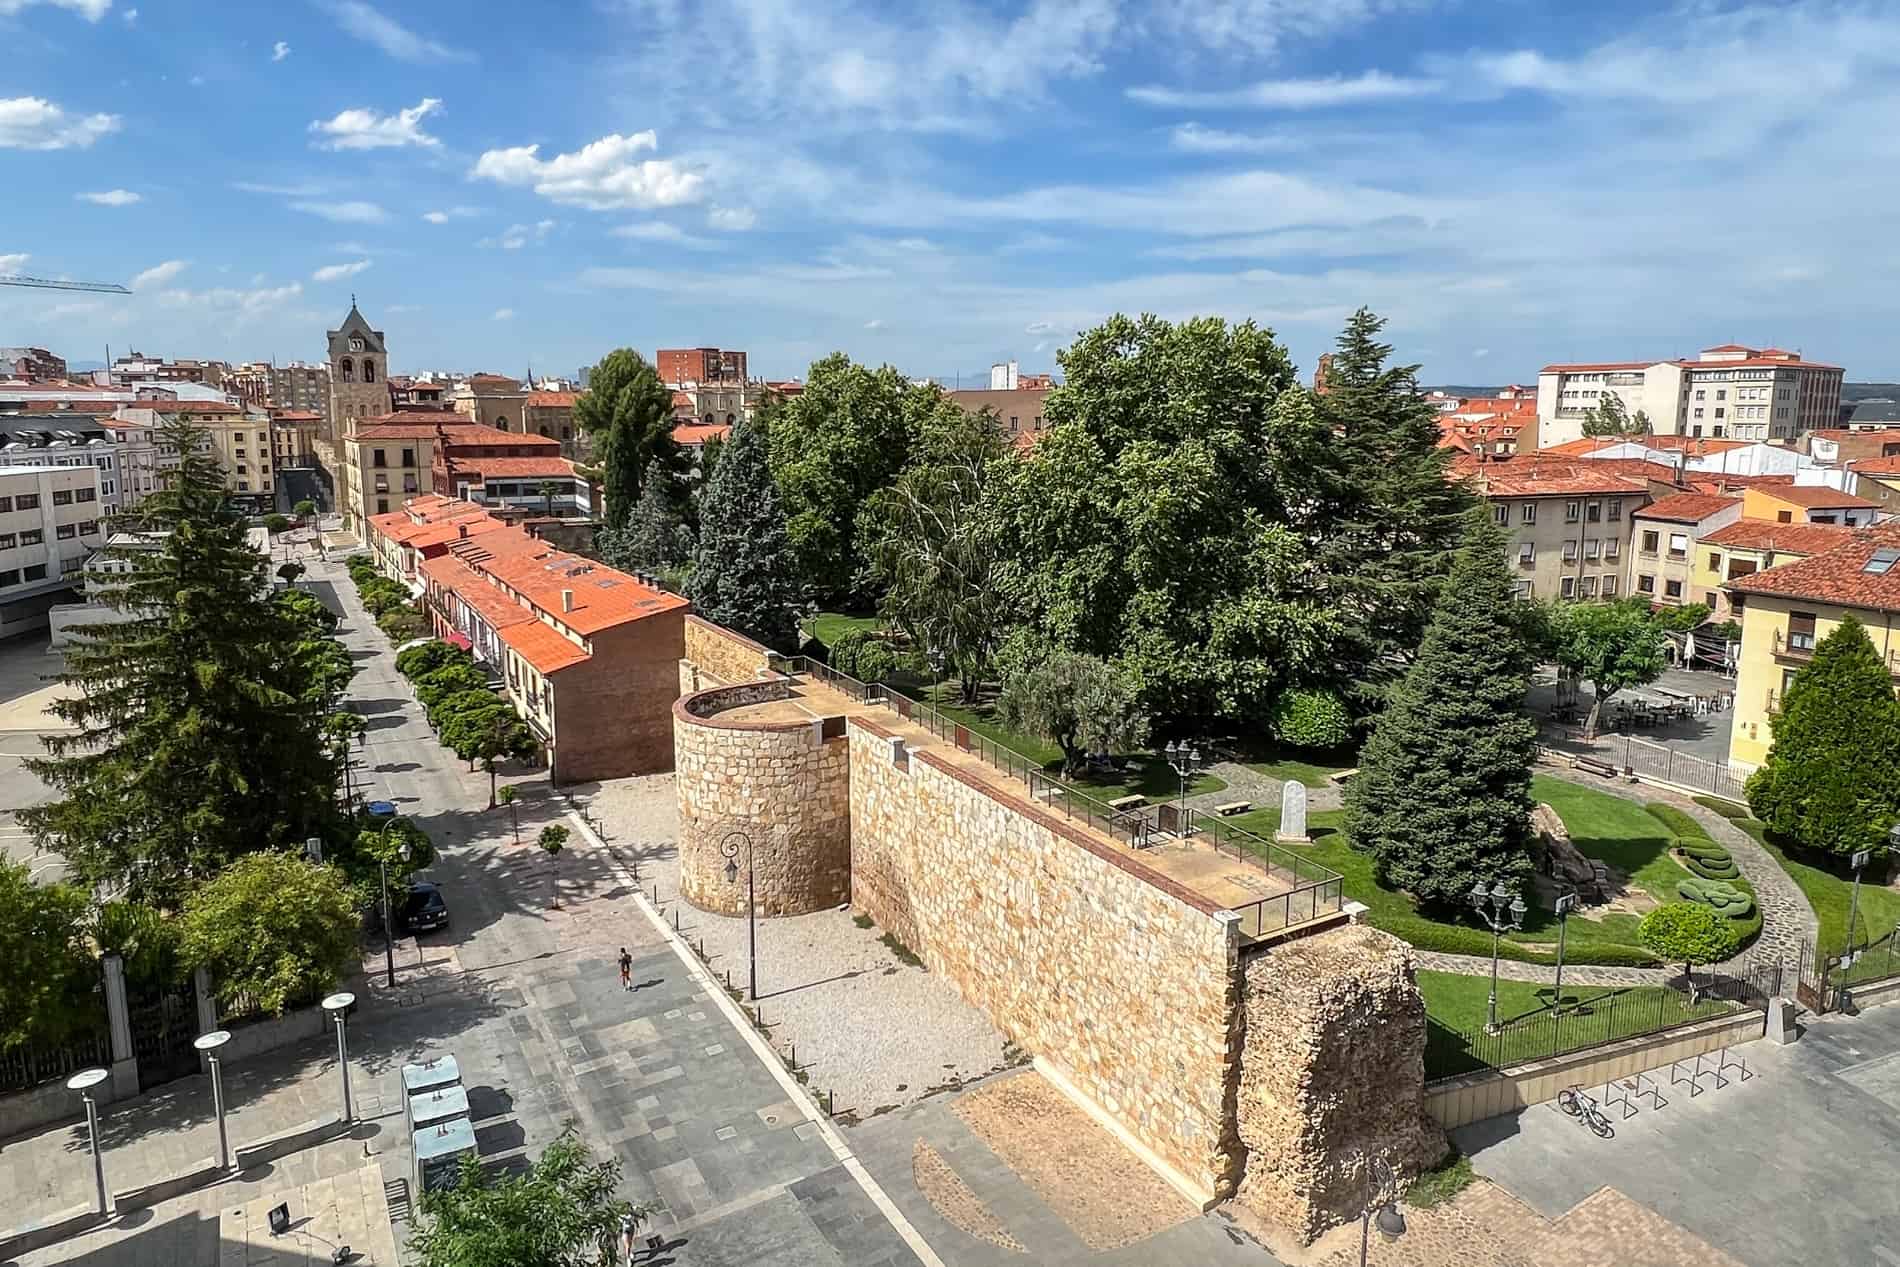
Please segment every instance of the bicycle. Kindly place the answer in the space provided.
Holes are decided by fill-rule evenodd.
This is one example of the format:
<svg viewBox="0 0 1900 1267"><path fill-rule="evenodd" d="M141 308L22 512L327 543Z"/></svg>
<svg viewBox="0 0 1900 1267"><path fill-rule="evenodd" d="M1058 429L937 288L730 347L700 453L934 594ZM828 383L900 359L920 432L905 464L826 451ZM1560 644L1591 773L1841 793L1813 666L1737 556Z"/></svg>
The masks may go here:
<svg viewBox="0 0 1900 1267"><path fill-rule="evenodd" d="M1608 1139L1614 1136L1614 1128L1598 1107L1596 1100L1583 1091L1581 1084L1574 1084L1559 1092L1557 1099L1559 1107L1568 1115L1580 1118L1599 1138Z"/></svg>

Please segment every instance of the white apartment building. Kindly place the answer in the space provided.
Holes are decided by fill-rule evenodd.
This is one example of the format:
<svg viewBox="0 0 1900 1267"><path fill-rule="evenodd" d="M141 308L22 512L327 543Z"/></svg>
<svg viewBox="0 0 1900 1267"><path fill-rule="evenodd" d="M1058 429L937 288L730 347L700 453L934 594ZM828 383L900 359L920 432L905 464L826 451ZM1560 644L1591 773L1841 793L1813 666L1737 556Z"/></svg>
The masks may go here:
<svg viewBox="0 0 1900 1267"><path fill-rule="evenodd" d="M0 414L0 467L95 467L99 473L97 494L102 514L113 515L121 509L122 477L118 444L105 420L92 414L61 413L53 414Z"/></svg>
<svg viewBox="0 0 1900 1267"><path fill-rule="evenodd" d="M103 542L98 468L88 464L72 466L19 466L0 468L0 637L47 627L47 609L80 583L86 560Z"/></svg>
<svg viewBox="0 0 1900 1267"><path fill-rule="evenodd" d="M1837 426L1843 368L1802 359L1799 354L1775 348L1757 349L1731 344L1704 349L1697 359L1548 365L1540 371L1537 397L1539 445L1547 447L1583 438L1583 421L1609 394L1620 398L1627 413L1645 412L1656 435L1791 441L1804 432Z"/></svg>

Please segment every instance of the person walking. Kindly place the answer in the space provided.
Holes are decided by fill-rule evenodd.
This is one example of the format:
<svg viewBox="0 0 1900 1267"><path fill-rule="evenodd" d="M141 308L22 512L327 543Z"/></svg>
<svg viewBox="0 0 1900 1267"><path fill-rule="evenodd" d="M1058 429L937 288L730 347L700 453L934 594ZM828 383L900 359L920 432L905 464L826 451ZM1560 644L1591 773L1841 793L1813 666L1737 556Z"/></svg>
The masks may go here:
<svg viewBox="0 0 1900 1267"><path fill-rule="evenodd" d="M620 948L618 963L621 983L624 991L631 992L631 973L632 959L626 948Z"/></svg>

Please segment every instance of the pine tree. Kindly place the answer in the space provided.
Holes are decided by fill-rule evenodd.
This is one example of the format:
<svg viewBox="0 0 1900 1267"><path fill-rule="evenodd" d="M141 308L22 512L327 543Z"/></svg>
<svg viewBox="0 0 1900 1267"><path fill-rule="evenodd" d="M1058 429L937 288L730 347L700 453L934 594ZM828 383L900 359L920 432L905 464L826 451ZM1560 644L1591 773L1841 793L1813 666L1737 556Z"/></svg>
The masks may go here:
<svg viewBox="0 0 1900 1267"><path fill-rule="evenodd" d="M1473 514L1412 666L1396 686L1361 755L1359 771L1347 785L1346 830L1355 847L1372 855L1379 883L1412 893L1421 906L1461 907L1476 884L1520 889L1532 873L1528 837L1530 768L1534 754L1535 726L1522 711L1533 660L1512 619L1513 585L1505 562L1506 538L1488 518Z"/></svg>
<svg viewBox="0 0 1900 1267"><path fill-rule="evenodd" d="M672 394L652 367L633 349L621 348L609 354L591 373L589 389L576 400L575 421L584 432L596 437L595 452L602 465L607 524L618 531L624 528L650 471L654 467L682 478L691 466L690 458L672 436Z"/></svg>
<svg viewBox="0 0 1900 1267"><path fill-rule="evenodd" d="M1815 647L1812 660L1795 675L1779 713L1770 717L1774 743L1764 764L1747 782L1750 809L1777 833L1803 846L1844 856L1866 849L1881 850L1900 811L1900 709L1886 665L1861 624L1850 615Z"/></svg>
<svg viewBox="0 0 1900 1267"><path fill-rule="evenodd" d="M296 600L274 601L264 595L267 559L247 546L244 516L230 503L202 430L177 420L161 431L162 450L180 455L164 486L113 527L149 533L151 549L109 547L105 553L128 566L100 598L128 619L77 632L61 682L76 692L51 708L74 732L43 739L49 755L27 764L60 798L20 814L37 843L64 856L88 883L124 884L131 897L173 907L191 885L245 852L301 841L329 823L338 770L323 728L351 668L318 644L318 626Z"/></svg>
<svg viewBox="0 0 1900 1267"><path fill-rule="evenodd" d="M657 474L649 478L627 523L624 535L624 552L632 567L655 571L677 566L691 559L693 545L692 536L686 524L685 509L687 494L684 484L668 474L663 477Z"/></svg>
<svg viewBox="0 0 1900 1267"><path fill-rule="evenodd" d="M792 553L768 458L768 442L763 423L743 420L734 426L715 475L703 495L699 539L688 592L700 615L709 620L734 629L769 646L782 648L794 646L797 613L801 598L796 559Z"/></svg>
<svg viewBox="0 0 1900 1267"><path fill-rule="evenodd" d="M1363 308L1348 319L1321 389L1313 398L1313 424L1285 434L1279 464L1289 488L1288 517L1312 549L1317 589L1330 604L1354 614L1338 649L1347 661L1343 678L1362 702L1376 703L1391 681L1392 666L1404 665L1418 646L1472 499L1465 489L1447 477L1449 451L1440 448L1436 413L1417 390L1416 367L1387 365L1393 348L1377 340L1385 321Z"/></svg>

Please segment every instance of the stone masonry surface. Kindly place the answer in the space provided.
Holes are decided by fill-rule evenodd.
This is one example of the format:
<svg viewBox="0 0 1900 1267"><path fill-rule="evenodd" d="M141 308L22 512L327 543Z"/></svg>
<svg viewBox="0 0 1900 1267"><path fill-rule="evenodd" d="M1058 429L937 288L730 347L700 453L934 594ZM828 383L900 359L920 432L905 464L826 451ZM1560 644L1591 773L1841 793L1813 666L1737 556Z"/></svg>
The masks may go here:
<svg viewBox="0 0 1900 1267"><path fill-rule="evenodd" d="M1239 1134L1248 1159L1239 1197L1261 1214L1308 1240L1325 1227L1357 1216L1364 1203L1359 1156L1380 1156L1404 1176L1430 1165L1445 1151L1444 1136L1423 1112L1423 1054L1427 1018L1407 947L1393 936L1363 925L1352 925L1266 948L1247 957L1243 996L1245 1030L1237 1108Z"/></svg>
<svg viewBox="0 0 1900 1267"><path fill-rule="evenodd" d="M802 914L843 904L850 897L851 831L846 743L842 736L826 740L817 721L725 726L715 714L718 702L729 695L735 705L775 683L721 688L691 696L674 708L675 762L680 809L680 884L686 898L701 909L728 914L745 914L748 889L743 872L749 865L758 913L766 915ZM727 881L723 849L729 841L739 851L732 864L742 870L738 882Z"/></svg>
<svg viewBox="0 0 1900 1267"><path fill-rule="evenodd" d="M1237 936L1225 922L1077 845L993 789L964 779L927 752L910 753L902 768L893 762L893 744L874 727L855 717L850 724L853 903L945 975L1014 1042L1063 1069L1082 1091L1190 1184L1209 1196L1230 1191L1237 1167L1225 1097L1235 1058L1232 1033Z"/></svg>
<svg viewBox="0 0 1900 1267"><path fill-rule="evenodd" d="M684 642L686 660L723 683L738 683L752 680L769 665L769 653L766 648L722 627L690 614L685 619Z"/></svg>

